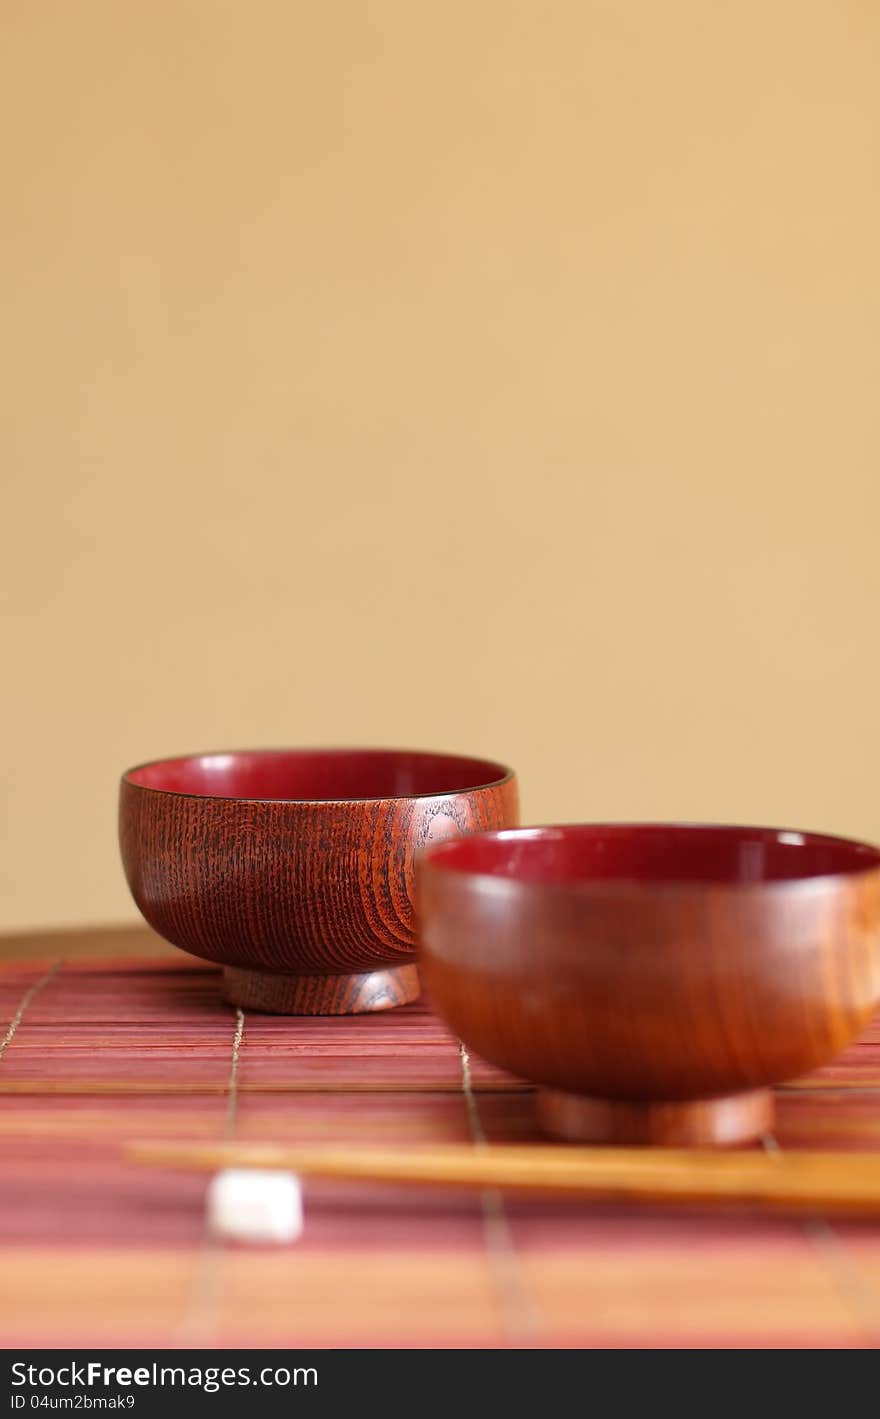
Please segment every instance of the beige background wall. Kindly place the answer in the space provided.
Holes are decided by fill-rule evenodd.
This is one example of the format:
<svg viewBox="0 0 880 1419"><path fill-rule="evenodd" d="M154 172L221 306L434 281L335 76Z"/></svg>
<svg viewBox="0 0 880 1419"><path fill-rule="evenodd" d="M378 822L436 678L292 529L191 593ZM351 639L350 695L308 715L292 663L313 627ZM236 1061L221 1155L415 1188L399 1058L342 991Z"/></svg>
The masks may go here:
<svg viewBox="0 0 880 1419"><path fill-rule="evenodd" d="M880 593L880 8L871 0L442 0L276 0L7 0L0 12L0 136L3 178L0 412L3 722L0 927L133 918L115 854L115 777L125 764L171 751L250 744L395 743L496 754L519 767L530 820L664 816L768 821L880 837L877 616Z"/></svg>

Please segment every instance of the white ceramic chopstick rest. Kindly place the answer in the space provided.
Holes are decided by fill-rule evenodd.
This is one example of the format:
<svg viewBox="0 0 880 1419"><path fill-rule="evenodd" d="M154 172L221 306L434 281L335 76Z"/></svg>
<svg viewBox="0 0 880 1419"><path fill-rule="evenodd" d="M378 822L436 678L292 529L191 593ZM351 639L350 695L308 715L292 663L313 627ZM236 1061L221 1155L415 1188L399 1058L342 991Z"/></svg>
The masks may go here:
<svg viewBox="0 0 880 1419"><path fill-rule="evenodd" d="M247 1169L227 1169L214 1174L208 1186L206 1202L208 1226L214 1237L243 1242L277 1244L290 1244L301 1235L303 1228L302 1194L299 1180L294 1174L278 1171Z"/></svg>

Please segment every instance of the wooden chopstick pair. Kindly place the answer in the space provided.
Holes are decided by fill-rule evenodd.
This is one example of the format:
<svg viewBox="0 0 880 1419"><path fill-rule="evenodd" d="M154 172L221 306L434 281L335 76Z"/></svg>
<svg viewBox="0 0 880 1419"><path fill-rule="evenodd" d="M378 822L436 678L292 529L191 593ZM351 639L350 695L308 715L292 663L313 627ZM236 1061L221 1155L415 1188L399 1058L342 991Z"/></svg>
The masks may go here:
<svg viewBox="0 0 880 1419"><path fill-rule="evenodd" d="M371 1148L304 1148L255 1144L180 1144L143 1141L129 1143L123 1151L130 1161L150 1166L205 1171L233 1168L281 1170L315 1178L449 1187L496 1188L560 1199L698 1207L738 1207L783 1214L818 1213L865 1217L880 1216L880 1155L804 1151L777 1153L684 1150L559 1147L554 1145L484 1147L448 1146L406 1151Z"/></svg>

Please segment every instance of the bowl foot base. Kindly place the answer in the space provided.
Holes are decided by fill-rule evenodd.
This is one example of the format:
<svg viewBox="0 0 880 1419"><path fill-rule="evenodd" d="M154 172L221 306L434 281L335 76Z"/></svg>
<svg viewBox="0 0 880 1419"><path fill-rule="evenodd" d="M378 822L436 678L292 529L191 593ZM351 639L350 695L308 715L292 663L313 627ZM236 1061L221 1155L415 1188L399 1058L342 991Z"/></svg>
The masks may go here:
<svg viewBox="0 0 880 1419"><path fill-rule="evenodd" d="M408 964L364 973L347 975L295 975L227 967L223 970L223 996L228 1003L246 1009L275 1014L317 1016L357 1014L384 1010L413 1001L419 997L420 987L416 965Z"/></svg>
<svg viewBox="0 0 880 1419"><path fill-rule="evenodd" d="M539 1089L536 1100L538 1122L542 1131L556 1138L581 1143L682 1147L733 1146L753 1141L773 1128L773 1096L770 1090L759 1090L710 1099L687 1101L653 1101L601 1100L550 1089Z"/></svg>

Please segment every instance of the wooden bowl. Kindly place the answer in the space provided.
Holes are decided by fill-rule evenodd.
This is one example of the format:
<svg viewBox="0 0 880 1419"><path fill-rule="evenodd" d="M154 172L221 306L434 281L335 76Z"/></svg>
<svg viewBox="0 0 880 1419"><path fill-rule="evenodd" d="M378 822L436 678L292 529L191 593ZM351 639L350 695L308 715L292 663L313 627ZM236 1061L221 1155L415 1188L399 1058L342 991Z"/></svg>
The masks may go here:
<svg viewBox="0 0 880 1419"><path fill-rule="evenodd" d="M512 771L494 762L441 754L384 750L270 750L204 754L147 763L126 771L121 780L119 827L123 862L130 890L147 923L169 941L192 954L224 965L224 997L242 1007L286 1014L342 1014L384 1009L416 998L419 988L414 956L413 876L415 859L425 844L478 830L510 826L518 822L517 785Z"/></svg>
<svg viewBox="0 0 880 1419"><path fill-rule="evenodd" d="M688 1145L739 1143L763 1134L772 1126L770 1087L830 1061L864 1028L880 995L880 850L864 844L817 835L757 828L686 825L572 825L492 833L428 849L420 865L418 885L422 972L433 1006L468 1047L495 1064L538 1084L538 1123L551 1135L580 1141Z"/></svg>

